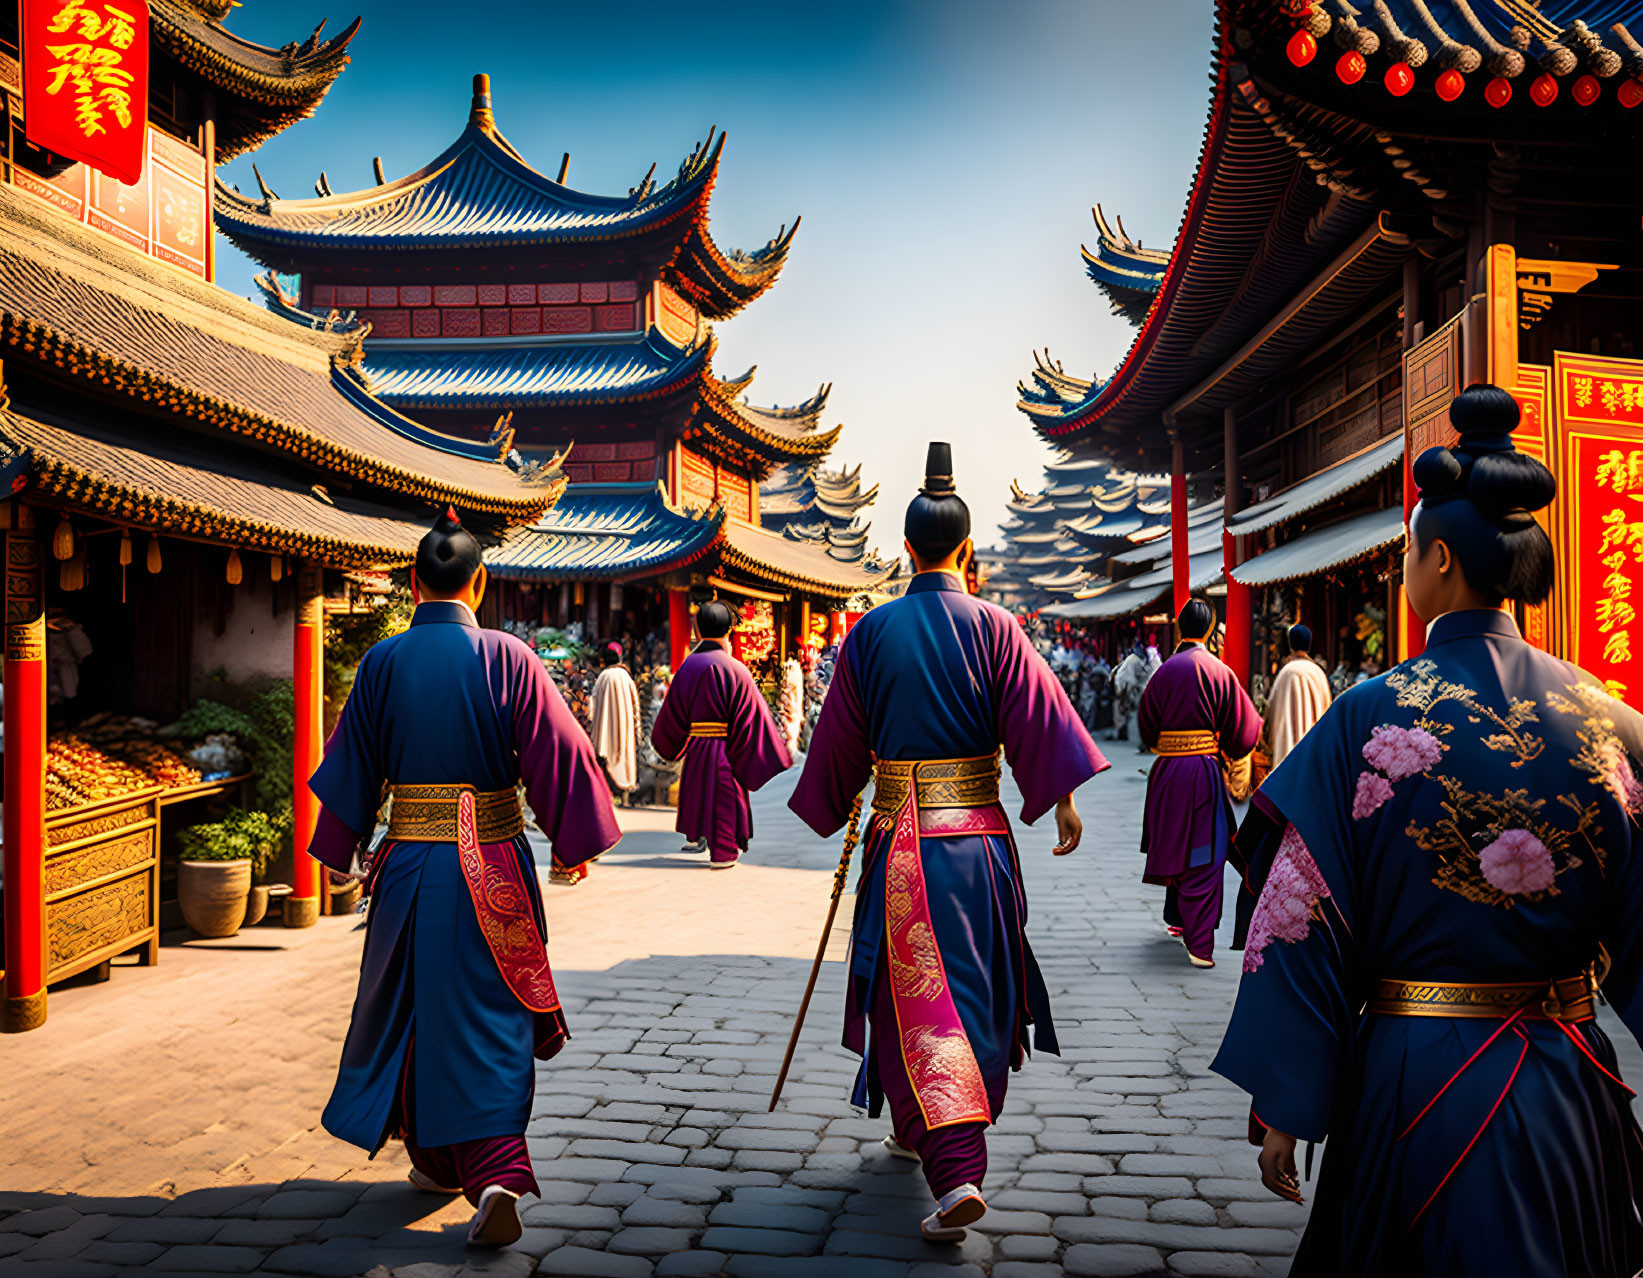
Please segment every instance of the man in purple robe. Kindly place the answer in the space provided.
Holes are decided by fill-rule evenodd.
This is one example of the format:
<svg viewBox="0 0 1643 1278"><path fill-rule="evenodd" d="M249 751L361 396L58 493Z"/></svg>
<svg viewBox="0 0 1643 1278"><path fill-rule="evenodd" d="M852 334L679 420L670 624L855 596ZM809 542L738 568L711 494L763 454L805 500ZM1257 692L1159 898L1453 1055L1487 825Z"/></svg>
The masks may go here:
<svg viewBox="0 0 1643 1278"><path fill-rule="evenodd" d="M1107 765L1054 676L1011 615L966 593L963 571L971 549L969 511L953 486L950 448L932 443L925 484L907 512L905 539L917 571L904 596L864 615L843 643L791 808L820 834L831 835L848 821L868 780L876 780L855 911L843 1042L864 1058L852 1100L877 1116L888 1099L895 1133L885 1144L893 1154L919 1160L938 1208L922 1224L928 1238L956 1240L986 1209L979 1189L986 1171L985 1130L1003 1108L1009 1070L1020 1067L1032 1024L1034 1047L1058 1052L1045 986L1025 936L1026 906L1017 851L999 799L1000 745L1024 797L1023 819L1029 824L1054 807L1061 855L1072 852L1082 836L1072 792Z"/></svg>
<svg viewBox="0 0 1643 1278"><path fill-rule="evenodd" d="M727 650L726 641L735 619L727 604L715 600L700 607L695 622L701 641L676 674L652 730L652 745L663 759L683 758L676 829L693 843L707 842L714 869L732 869L752 838L752 821L748 795L791 766L793 760L764 698L746 667Z"/></svg>
<svg viewBox="0 0 1643 1278"><path fill-rule="evenodd" d="M504 1246L521 1236L516 1198L538 1191L524 1137L534 1093L534 1060L554 1056L568 1036L547 957L542 899L516 790L521 783L558 862L580 866L620 840L608 789L590 744L531 649L509 634L480 628L474 615L485 585L479 545L449 509L419 546L412 585L419 603L408 631L378 643L365 655L323 762L308 784L323 806L310 850L323 864L347 872L362 838L372 834L385 791L393 798L387 839L367 871L370 905L357 998L324 1125L333 1135L375 1153L389 1137L402 1137L413 1165L411 1181L428 1192L465 1195L476 1208L468 1240L478 1246Z"/></svg>
<svg viewBox="0 0 1643 1278"><path fill-rule="evenodd" d="M1181 640L1174 654L1158 668L1141 696L1138 719L1142 743L1158 756L1149 775L1141 847L1146 859L1144 882L1166 885L1165 922L1184 943L1193 966L1213 968L1214 933L1221 916L1224 868L1234 824L1232 803L1223 772L1223 759L1238 762L1254 751L1261 729L1260 715L1230 669L1205 647L1216 625L1214 610L1203 600L1189 600L1176 621Z"/></svg>

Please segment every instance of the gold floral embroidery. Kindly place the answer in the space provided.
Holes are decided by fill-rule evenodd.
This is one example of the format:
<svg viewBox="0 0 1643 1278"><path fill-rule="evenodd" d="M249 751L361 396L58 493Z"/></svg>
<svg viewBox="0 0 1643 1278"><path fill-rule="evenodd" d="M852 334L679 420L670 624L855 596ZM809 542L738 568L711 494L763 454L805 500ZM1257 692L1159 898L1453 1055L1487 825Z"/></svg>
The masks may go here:
<svg viewBox="0 0 1643 1278"><path fill-rule="evenodd" d="M932 933L926 924L920 920L908 930L907 939L911 960L909 964L898 959L894 946L889 951L891 975L895 992L903 998L931 999L941 995L945 984L939 953Z"/></svg>
<svg viewBox="0 0 1643 1278"><path fill-rule="evenodd" d="M973 1052L962 1034L944 1034L932 1025L913 1025L903 1031L902 1042L906 1059L914 1077L920 1079L919 1098L929 1125L933 1127L970 1119L986 1119L985 1113L975 1113L977 1099L986 1095Z"/></svg>
<svg viewBox="0 0 1643 1278"><path fill-rule="evenodd" d="M1413 726L1426 730L1441 739L1452 732L1457 725L1432 718L1432 712L1440 704L1450 702L1464 706L1470 723L1481 724L1486 720L1498 730L1480 740L1489 749L1518 755L1510 766L1520 767L1538 757L1544 748L1543 740L1524 730L1526 724L1538 721L1535 702L1511 697L1504 715L1478 701L1475 691L1463 684L1442 679L1433 660L1422 658L1397 668L1387 676L1387 685L1396 691L1396 705L1415 709L1420 713Z"/></svg>
<svg viewBox="0 0 1643 1278"><path fill-rule="evenodd" d="M1605 688L1595 683L1578 681L1567 686L1568 696L1554 692L1547 695L1547 703L1556 712L1581 717L1581 726L1575 731L1582 748L1570 759L1572 764L1587 775L1591 784L1606 788L1635 820L1643 807L1643 793L1626 748L1617 734L1613 713L1614 701Z"/></svg>

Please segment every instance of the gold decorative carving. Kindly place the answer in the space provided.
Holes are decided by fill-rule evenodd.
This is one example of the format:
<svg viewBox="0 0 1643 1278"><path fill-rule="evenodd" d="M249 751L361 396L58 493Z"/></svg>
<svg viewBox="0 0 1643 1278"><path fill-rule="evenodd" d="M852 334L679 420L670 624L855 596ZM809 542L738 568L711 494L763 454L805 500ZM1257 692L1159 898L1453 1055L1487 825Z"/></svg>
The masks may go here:
<svg viewBox="0 0 1643 1278"><path fill-rule="evenodd" d="M53 980L58 971L71 965L79 958L107 948L127 938L136 938L148 930L151 911L152 873L140 873L47 905L48 974Z"/></svg>
<svg viewBox="0 0 1643 1278"><path fill-rule="evenodd" d="M45 868L45 890L48 897L70 890L78 886L154 860L154 835L151 827L140 831L99 844L84 847L49 858Z"/></svg>
<svg viewBox="0 0 1643 1278"><path fill-rule="evenodd" d="M59 847L111 833L150 819L153 815L150 802L146 801L126 809L86 820L69 822L49 828L47 832L47 842L50 847Z"/></svg>

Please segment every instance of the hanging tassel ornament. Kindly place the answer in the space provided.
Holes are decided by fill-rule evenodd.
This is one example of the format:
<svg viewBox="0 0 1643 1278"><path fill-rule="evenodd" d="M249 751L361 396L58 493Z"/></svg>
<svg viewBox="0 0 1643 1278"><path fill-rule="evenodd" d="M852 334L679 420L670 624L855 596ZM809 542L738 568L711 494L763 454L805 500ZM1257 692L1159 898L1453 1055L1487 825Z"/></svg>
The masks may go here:
<svg viewBox="0 0 1643 1278"><path fill-rule="evenodd" d="M147 546L145 566L147 571L151 574L159 574L162 568L162 560L159 537L151 535Z"/></svg>
<svg viewBox="0 0 1643 1278"><path fill-rule="evenodd" d="M59 573L59 586L65 592L75 592L81 590L86 585L87 571L86 557L83 550L61 563Z"/></svg>
<svg viewBox="0 0 1643 1278"><path fill-rule="evenodd" d="M127 602L127 569L133 561L133 547L129 528L122 528L118 554L118 560L121 571L121 601L123 605Z"/></svg>
<svg viewBox="0 0 1643 1278"><path fill-rule="evenodd" d="M52 547L54 558L62 563L68 561L74 557L74 533L72 525L66 517L62 517L54 530Z"/></svg>
<svg viewBox="0 0 1643 1278"><path fill-rule="evenodd" d="M230 550L226 564L226 581L233 586L238 586L243 581L243 572L241 560L237 550Z"/></svg>
<svg viewBox="0 0 1643 1278"><path fill-rule="evenodd" d="M275 583L281 582L284 575L284 562L282 556L276 555L270 558L269 568L270 580Z"/></svg>

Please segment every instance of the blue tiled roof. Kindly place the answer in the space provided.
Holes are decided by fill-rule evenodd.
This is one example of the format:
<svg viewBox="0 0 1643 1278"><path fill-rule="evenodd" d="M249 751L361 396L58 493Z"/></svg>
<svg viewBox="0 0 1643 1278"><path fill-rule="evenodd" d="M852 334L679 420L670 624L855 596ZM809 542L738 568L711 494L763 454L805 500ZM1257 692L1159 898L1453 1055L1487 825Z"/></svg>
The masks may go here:
<svg viewBox="0 0 1643 1278"><path fill-rule="evenodd" d="M632 400L660 395L689 383L706 367L713 345L707 340L687 349L673 346L653 328L642 340L498 347L384 348L380 343L369 346L363 367L373 394L404 410L558 407Z"/></svg>
<svg viewBox="0 0 1643 1278"><path fill-rule="evenodd" d="M539 525L513 534L502 546L484 555L490 573L499 579L532 581L611 580L661 573L685 565L712 548L726 520L722 507L697 515L669 507L660 484L583 484L572 485Z"/></svg>
<svg viewBox="0 0 1643 1278"><path fill-rule="evenodd" d="M675 179L656 189L647 178L626 197L597 196L573 190L533 169L500 135L470 124L448 149L421 170L399 180L360 192L306 199L250 198L218 181L214 214L221 230L243 246L321 247L342 245L377 249L448 248L604 241L637 235L675 220L710 191L724 136L700 145L682 164Z"/></svg>

